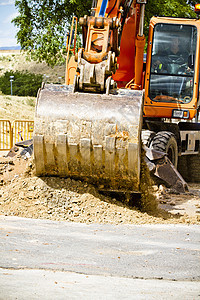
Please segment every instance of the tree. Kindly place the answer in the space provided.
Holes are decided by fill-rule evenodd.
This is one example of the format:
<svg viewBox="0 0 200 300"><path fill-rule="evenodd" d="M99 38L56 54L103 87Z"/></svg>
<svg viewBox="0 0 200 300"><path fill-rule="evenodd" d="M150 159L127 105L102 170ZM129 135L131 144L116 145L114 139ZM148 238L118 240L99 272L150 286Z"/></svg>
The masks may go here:
<svg viewBox="0 0 200 300"><path fill-rule="evenodd" d="M32 96L36 97L38 90L41 86L42 80L42 75L29 73L30 72L22 72L18 71L14 72L10 71L6 71L0 78L0 90L1 90L3 94L8 95L11 93L10 76L14 76L14 79L12 87L13 95L24 96Z"/></svg>
<svg viewBox="0 0 200 300"><path fill-rule="evenodd" d="M152 16L162 16L171 17L190 18L196 18L196 15L194 11L194 6L200 1L198 0L193 0L195 1L189 0L160 0L155 1L153 0L146 1L148 1L145 12L145 20L144 29L146 37L148 35L149 21Z"/></svg>
<svg viewBox="0 0 200 300"><path fill-rule="evenodd" d="M79 17L90 14L90 9L92 4L92 0L16 0L15 5L18 10L19 14L12 22L19 28L17 35L17 39L20 44L22 49L27 50L31 53L32 58L41 61L46 61L49 65L54 66L55 64L63 59L63 53L65 48L66 36L73 15ZM148 0L145 12L145 35L148 36L148 26L150 18L154 15L164 16L185 17L195 17L195 14L193 10L194 5L199 1L197 0Z"/></svg>
<svg viewBox="0 0 200 300"><path fill-rule="evenodd" d="M73 15L80 16L86 14L88 14L91 6L91 0L84 0L86 1L77 0L16 0L15 5L18 10L19 14L13 21L14 25L18 27L17 40L20 44L22 49L27 50L31 53L32 58L41 61L46 61L49 65L53 66L63 58L63 50L65 49L66 35Z"/></svg>

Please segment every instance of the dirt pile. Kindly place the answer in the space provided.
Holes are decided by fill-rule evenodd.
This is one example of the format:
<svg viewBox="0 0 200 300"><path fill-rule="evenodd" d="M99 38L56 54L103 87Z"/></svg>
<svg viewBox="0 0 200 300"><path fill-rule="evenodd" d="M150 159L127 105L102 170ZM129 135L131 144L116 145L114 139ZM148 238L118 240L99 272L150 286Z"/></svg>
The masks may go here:
<svg viewBox="0 0 200 300"><path fill-rule="evenodd" d="M35 176L32 166L32 160L15 157L11 159L5 158L0 158L0 183L1 187L0 194L0 214L34 218L42 218L54 220L62 220L86 223L140 224L151 223L185 223L200 224L200 207L198 203L200 196L200 185L196 185L193 192L186 195L178 195L167 193L163 187L158 188L154 187L157 200L160 208L152 213L140 212L137 208L128 206L127 204L101 194L96 190L94 186L90 185L85 182L78 181L68 178L61 179L54 177L39 178ZM193 209L192 213L184 209L185 203L193 205Z"/></svg>

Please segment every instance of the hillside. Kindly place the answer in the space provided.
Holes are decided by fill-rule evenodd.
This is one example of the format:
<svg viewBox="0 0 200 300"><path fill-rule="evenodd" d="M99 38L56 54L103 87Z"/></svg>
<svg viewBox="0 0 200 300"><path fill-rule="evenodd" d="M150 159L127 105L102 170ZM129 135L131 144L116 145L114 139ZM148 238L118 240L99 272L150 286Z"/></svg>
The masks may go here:
<svg viewBox="0 0 200 300"><path fill-rule="evenodd" d="M7 119L11 121L11 122L17 119L20 120L32 120L34 119L34 115L35 105L36 98L32 97L20 97L16 96L4 95L0 94L0 119Z"/></svg>
<svg viewBox="0 0 200 300"><path fill-rule="evenodd" d="M58 77L61 77L61 82L64 83L65 69L65 65L60 65L56 66L53 68L49 67L46 63L39 63L29 59L26 54L25 52L17 50L1 50L0 53L0 76L4 74L7 71L27 71L31 73L46 75L44 77L48 76L47 80L49 81L47 82L57 82L59 81Z"/></svg>

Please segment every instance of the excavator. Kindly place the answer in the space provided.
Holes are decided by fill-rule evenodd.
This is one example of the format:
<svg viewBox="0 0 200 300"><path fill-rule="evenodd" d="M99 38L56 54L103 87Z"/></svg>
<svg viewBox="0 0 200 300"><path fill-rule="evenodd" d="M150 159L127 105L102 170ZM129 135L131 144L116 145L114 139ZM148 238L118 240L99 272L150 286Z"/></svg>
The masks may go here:
<svg viewBox="0 0 200 300"><path fill-rule="evenodd" d="M34 136L33 140L36 175L41 176L54 176L78 178L89 181L106 190L140 192L140 187L143 153L142 148L145 148L145 160L150 169L155 175L183 193L187 188L187 184L177 170L178 160L182 157L196 156L199 163L200 141L199 105L200 47L200 21L198 17L200 12L200 4L195 5L196 19L189 19L165 17L154 17L150 20L146 59L144 59L144 52L146 40L143 31L146 0L94 0L91 10L91 15L80 18L79 23L82 28L82 46L76 54L75 46L71 49L72 40L76 41L77 21L73 18L71 33L68 39L68 46L65 84L43 84L38 93L36 106ZM69 55L70 50L73 54Z"/></svg>

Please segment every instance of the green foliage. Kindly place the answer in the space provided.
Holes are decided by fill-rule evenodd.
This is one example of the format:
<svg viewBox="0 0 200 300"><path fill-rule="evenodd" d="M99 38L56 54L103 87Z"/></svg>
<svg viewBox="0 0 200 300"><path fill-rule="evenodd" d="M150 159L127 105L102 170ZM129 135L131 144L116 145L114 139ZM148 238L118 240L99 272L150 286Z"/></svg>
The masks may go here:
<svg viewBox="0 0 200 300"><path fill-rule="evenodd" d="M38 75L26 72L21 72L18 71L14 72L7 72L2 76L0 78L0 89L4 95L10 95L11 93L11 89L10 76L14 76L14 80L12 83L12 87L13 95L22 96L34 96L34 98L37 94L38 89L41 87L42 79L42 75Z"/></svg>
<svg viewBox="0 0 200 300"><path fill-rule="evenodd" d="M145 19L144 28L145 36L148 36L148 31L150 18L153 16L158 16L163 17L161 16L170 17L191 18L196 18L196 14L194 12L194 7L196 3L199 3L199 0L190 1L186 0L158 0L156 1L152 0L148 0L147 3L145 13Z"/></svg>
<svg viewBox="0 0 200 300"><path fill-rule="evenodd" d="M89 13L89 10L91 6L91 0L79 1L81 0L42 0L38 1L34 0L16 0L15 5L18 10L19 14L12 22L19 28L17 35L17 39L23 49L29 51L31 58L40 61L45 61L49 65L53 66L58 62L64 60L63 52L65 51L66 35L69 30L73 14L78 17Z"/></svg>
<svg viewBox="0 0 200 300"><path fill-rule="evenodd" d="M92 0L15 0L15 5L18 10L19 15L12 21L19 30L17 34L17 39L23 49L31 53L31 58L35 59L39 61L44 61L53 66L64 59L66 36L70 26L73 14L78 17L78 18L85 15L90 15L90 9L92 5ZM193 10L194 6L200 0L148 0L147 3L145 13L145 35L148 36L148 32L149 20L153 15L179 17L195 17L195 14Z"/></svg>
<svg viewBox="0 0 200 300"><path fill-rule="evenodd" d="M26 104L33 107L35 106L35 98L27 98L26 100Z"/></svg>

